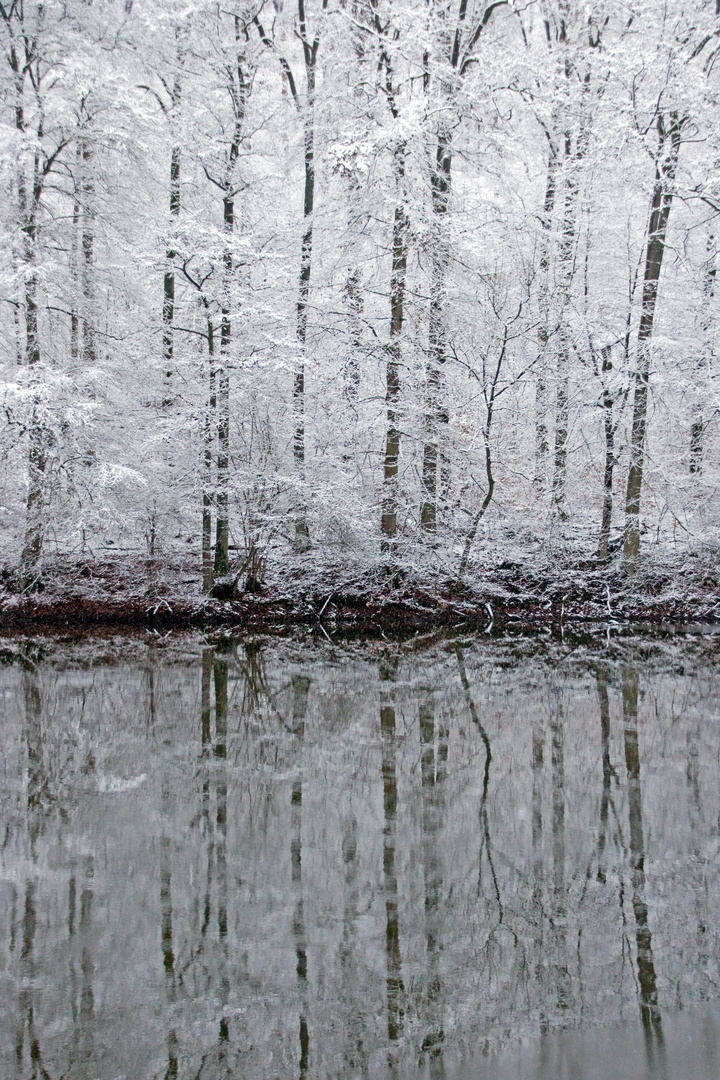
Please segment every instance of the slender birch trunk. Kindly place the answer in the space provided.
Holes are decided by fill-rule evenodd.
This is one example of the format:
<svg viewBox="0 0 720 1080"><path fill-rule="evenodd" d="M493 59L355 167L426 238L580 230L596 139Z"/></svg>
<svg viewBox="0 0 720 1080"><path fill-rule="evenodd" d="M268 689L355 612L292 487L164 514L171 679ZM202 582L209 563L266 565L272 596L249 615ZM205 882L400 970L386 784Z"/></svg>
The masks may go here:
<svg viewBox="0 0 720 1080"><path fill-rule="evenodd" d="M203 592L209 592L213 584L212 527L212 478L216 400L215 384L216 380L214 346L214 324L208 316L207 327L208 361L208 394L203 435L203 483L202 506L202 560Z"/></svg>
<svg viewBox="0 0 720 1080"><path fill-rule="evenodd" d="M295 366L293 385L293 409L295 426L293 448L296 471L302 489L305 481L305 367L308 313L312 263L314 199L315 190L314 135L316 84L316 68L320 37L318 32L311 45L308 38L304 0L298 0L298 12L305 67L306 91L303 122L304 134L304 187L303 210L304 229L301 245L299 284L297 307L297 335L299 350ZM299 552L307 551L310 546L306 507L302 498L295 517L295 549ZM323 11L327 3L323 1Z"/></svg>
<svg viewBox="0 0 720 1080"><path fill-rule="evenodd" d="M362 291L362 274L359 266L352 266L348 272L344 292L347 309L348 337L348 347L344 375L344 392L348 402L353 403L357 402L359 394L360 378L360 356L362 345L362 325L361 320L364 306Z"/></svg>
<svg viewBox="0 0 720 1080"><path fill-rule="evenodd" d="M227 245L223 258L224 279L221 306L220 343L220 356L216 371L217 461L216 504L216 535L214 573L215 577L225 577L229 572L229 432L230 415L229 392L229 354L231 338L231 325L230 294L233 260L229 245L234 227L234 203L232 197L226 196L223 201L223 222Z"/></svg>
<svg viewBox="0 0 720 1080"><path fill-rule="evenodd" d="M70 319L70 358L74 363L79 359L80 349L79 278L79 234L82 206L82 141L78 140L76 151L76 158L73 176L73 195L72 232L70 258L70 272L72 293Z"/></svg>
<svg viewBox="0 0 720 1080"><path fill-rule="evenodd" d="M556 405L552 497L553 510L561 520L566 520L567 442L569 430L569 387L571 348L570 335L565 323L571 300L570 293L573 275L573 262L579 185L575 169L582 156L582 148L573 155L571 137L568 131L565 137L565 160L569 169L565 183L561 240L559 248L559 258L561 282L560 315L556 375Z"/></svg>
<svg viewBox="0 0 720 1080"><path fill-rule="evenodd" d="M180 183L181 147L175 140L171 152L169 183L169 206L171 239L167 247L163 286L163 307L162 311L163 331L163 357L166 379L171 377L174 347L173 326L175 303L175 273L174 262L177 254L172 241L180 212ZM176 59L176 69L171 96L170 115L170 123L174 129L177 123L177 114L180 106L182 89L181 74L182 54L178 47ZM177 132L173 131L174 138Z"/></svg>
<svg viewBox="0 0 720 1080"><path fill-rule="evenodd" d="M444 117L438 127L434 158L430 171L431 202L434 232L431 255L430 304L426 390L422 479L423 497L420 512L420 523L422 531L433 536L437 531L438 467L442 455L440 449L441 431L448 428L449 414L444 397L443 368L447 358L447 336L445 303L450 256L447 219L450 201L452 157L453 152L451 123ZM445 109L453 104L454 87L474 61L473 50L496 9L505 6L508 0L489 0L481 18L468 37L464 37L468 6L466 0L460 0L454 34L447 34L445 27L445 12L441 13L440 49L449 65L450 80L441 83L441 94ZM425 53L423 83L426 93L430 86L429 56ZM447 465L441 469L441 485L450 486Z"/></svg>
<svg viewBox="0 0 720 1080"><path fill-rule="evenodd" d="M392 263L390 287L390 330L386 368L386 414L387 418L381 525L382 543L383 550L393 553L397 531L398 482L400 439L398 412L401 385L400 380L401 340L404 317L404 307L407 259L407 239L408 221L402 196L405 176L405 144L401 143L395 150L396 205L394 215L392 245Z"/></svg>
<svg viewBox="0 0 720 1080"><path fill-rule="evenodd" d="M18 171L18 201L24 274L24 314L25 340L24 363L29 369L39 365L40 357L37 293L36 247L37 239L37 219L43 183L41 178L39 155L36 150L33 162L32 185L28 187L25 170L21 162ZM44 517L43 510L46 466L47 462L47 439L40 400L35 396L28 425L28 482L25 531L20 563L20 583L22 588L29 588L36 580L44 536ZM15 61L16 93L15 119L18 132L25 134L23 81L13 48L12 57Z"/></svg>
<svg viewBox="0 0 720 1080"><path fill-rule="evenodd" d="M690 427L689 472L698 477L702 474L703 464L705 421L705 382L713 352L712 335L711 331L712 317L709 313L715 294L716 266L714 248L714 236L710 235L707 246L708 257L705 267L703 287L706 314L702 326L703 339L702 344L703 352L696 366L696 377L698 384L694 389L695 396Z"/></svg>
<svg viewBox="0 0 720 1080"><path fill-rule="evenodd" d="M82 356L86 366L95 365L97 358L96 338L95 283L94 251L96 210L95 205L95 188L92 170L93 150L88 137L82 137L82 201L83 219L81 247L82 251L82 280L83 308L81 324L82 332Z"/></svg>
<svg viewBox="0 0 720 1080"><path fill-rule="evenodd" d="M535 454L534 485L538 495L542 496L545 490L548 452L547 403L548 392L546 367L548 346L550 335L550 241L557 185L558 156L552 138L548 137L549 152L545 195L541 223L542 228L539 267L541 279L540 285L538 342L539 350L538 372L536 380L535 419Z"/></svg>
<svg viewBox="0 0 720 1080"><path fill-rule="evenodd" d="M347 352L344 368L344 395L349 405L354 406L358 400L361 374L360 370L363 339L362 317L364 308L362 271L359 261L358 243L367 216L362 204L365 183L362 172L351 163L348 167L347 178L348 192L347 225L348 235L347 252L348 262L343 296L347 313ZM369 30L364 20L351 30L355 57L355 68L352 75L355 86L353 95L362 111L364 94L363 86L366 76L366 52L362 26Z"/></svg>
<svg viewBox="0 0 720 1080"><path fill-rule="evenodd" d="M683 121L675 111L667 117L661 113L657 122L659 141L650 218L647 237L641 314L637 345L637 364L635 373L630 465L628 477L625 510L624 569L627 574L633 574L637 567L640 547L640 504L643 476L652 336L660 273L664 254L667 229L673 198L672 186L675 176L680 149Z"/></svg>
<svg viewBox="0 0 720 1080"><path fill-rule="evenodd" d="M607 383L607 378L612 370L611 351L609 346L602 350L602 369L603 381L602 400L605 453L602 518L597 553L597 557L602 560L607 559L613 507L613 474L616 461L614 443L616 427L613 410L614 406L614 399Z"/></svg>
<svg viewBox="0 0 720 1080"><path fill-rule="evenodd" d="M232 242L235 220L235 204L234 174L239 154L248 90L248 84L243 68L243 54L241 50L242 30L240 19L235 16L236 70L230 73L230 93L233 104L234 124L223 180L218 184L223 194L223 229L225 240L223 256L223 276L221 296L220 347L214 387L217 424L216 535L214 570L214 577L225 577L229 572L229 476L230 454L230 383L229 370L232 327L231 320L232 281L234 276L234 265Z"/></svg>
<svg viewBox="0 0 720 1080"><path fill-rule="evenodd" d="M448 418L447 408L442 403L442 370L447 358L445 307L446 278L449 264L449 253L446 233L451 181L452 147L452 133L443 123L438 133L435 158L431 172L431 198L434 234L433 238L430 292L429 346L424 423L425 442L423 454L422 480L424 497L420 515L421 528L426 532L434 534L437 528L437 481L440 429L440 424L447 424Z"/></svg>
<svg viewBox="0 0 720 1080"><path fill-rule="evenodd" d="M174 260L177 253L170 244L166 251L166 264L163 283L163 359L166 366L166 377L170 377L172 373L170 365L173 359L174 346L173 335L173 328L175 297L175 283ZM175 222L179 216L180 206L180 147L176 145L172 147L170 170L170 211L171 221Z"/></svg>

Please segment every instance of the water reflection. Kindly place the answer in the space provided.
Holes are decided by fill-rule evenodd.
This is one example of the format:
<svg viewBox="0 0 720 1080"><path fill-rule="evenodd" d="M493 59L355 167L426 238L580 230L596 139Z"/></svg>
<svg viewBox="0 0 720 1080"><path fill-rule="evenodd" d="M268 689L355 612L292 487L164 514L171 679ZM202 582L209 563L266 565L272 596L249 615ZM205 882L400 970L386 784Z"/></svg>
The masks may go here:
<svg viewBox="0 0 720 1080"><path fill-rule="evenodd" d="M457 642L357 648L228 642L192 648L182 662L155 646L135 665L23 664L0 669L4 705L0 789L2 803L0 1076L18 1078L213 1080L238 1075L267 1080L398 1075L453 1076L467 1057L517 1076L601 1076L592 1037L558 1033L638 1020L644 1050L628 1049L628 1059L659 1080L676 1076L676 1008L718 998L720 947L718 682L713 663L696 663L693 677L632 659L589 664L513 660L493 643Z"/></svg>

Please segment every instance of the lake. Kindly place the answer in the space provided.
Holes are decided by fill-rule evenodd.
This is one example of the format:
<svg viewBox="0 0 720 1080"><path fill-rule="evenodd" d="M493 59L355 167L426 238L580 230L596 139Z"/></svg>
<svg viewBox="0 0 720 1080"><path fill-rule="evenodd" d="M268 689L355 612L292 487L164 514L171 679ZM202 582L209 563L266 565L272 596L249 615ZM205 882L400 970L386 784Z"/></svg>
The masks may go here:
<svg viewBox="0 0 720 1080"><path fill-rule="evenodd" d="M718 1076L720 1019L720 686L716 639L697 634L606 637L594 639L418 637L410 641L251 640L149 635L135 639L7 641L1 668L0 1077L82 1080L375 1077L694 1077Z"/></svg>

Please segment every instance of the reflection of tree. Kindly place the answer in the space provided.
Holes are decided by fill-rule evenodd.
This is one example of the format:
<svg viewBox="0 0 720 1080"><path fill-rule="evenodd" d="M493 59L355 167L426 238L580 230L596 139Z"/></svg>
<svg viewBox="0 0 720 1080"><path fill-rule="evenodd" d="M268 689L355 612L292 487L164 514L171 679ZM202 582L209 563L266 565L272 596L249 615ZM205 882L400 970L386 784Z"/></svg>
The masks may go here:
<svg viewBox="0 0 720 1080"><path fill-rule="evenodd" d="M188 971L209 951L212 957L212 939L213 909L216 913L217 941L216 964L210 958L204 980L209 988L214 973L217 982L220 1011L216 1049L213 1054L207 1053L203 1056L196 1079L211 1073L211 1062L215 1061L218 1075L230 1075L231 1069L228 1058L230 1040L229 1011L230 980L228 972L228 894L227 849L228 793L226 770L228 727L228 657L215 648L206 648L202 651L200 710L201 738L201 812L192 822L201 824L207 840L206 877L198 942L184 966L178 972L175 954L172 959L173 982L176 987L183 985ZM169 1040L169 1062L165 1080L174 1080L178 1067L176 1043L172 1031ZM166 974L170 965L170 952L164 949L163 956ZM215 810L212 814L213 795Z"/></svg>
<svg viewBox="0 0 720 1080"><path fill-rule="evenodd" d="M597 881L603 885L606 881L605 851L608 825L609 808L614 806L611 790L611 780L617 777L610 760L610 721L607 676L607 669L601 665L596 669L596 684L600 711L601 729L602 770L603 783L600 808L600 827L597 848L598 862Z"/></svg>
<svg viewBox="0 0 720 1080"><path fill-rule="evenodd" d="M435 703L431 692L419 708L419 721L421 748L422 816L423 860L425 891L424 903L427 967L427 1021L429 1029L422 1042L422 1050L430 1055L431 1061L440 1057L444 1038L441 1005L441 986L439 964L442 947L440 902L443 884L441 863L438 850L438 835L441 821L443 792L442 788L446 773L448 736L447 728L441 724L438 734L437 761L435 741Z"/></svg>
<svg viewBox="0 0 720 1080"><path fill-rule="evenodd" d="M551 724L552 811L553 867L553 900L551 912L554 951L556 959L556 1000L559 1009L566 1010L571 1002L571 980L567 962L566 932L567 926L565 867L565 779L564 756L564 718L561 688L555 687L556 699Z"/></svg>
<svg viewBox="0 0 720 1080"><path fill-rule="evenodd" d="M161 948L166 984L166 995L169 1007L173 1007L176 995L175 976L175 959L173 943L172 874L172 869L170 839L167 834L166 823L169 811L168 803L170 795L164 785L161 797L162 805L161 812L163 823L163 834L161 838L160 895L161 927ZM168 1045L167 1049L168 1063L164 1080L176 1080L178 1071L177 1035L173 1024L168 1030Z"/></svg>
<svg viewBox="0 0 720 1080"><path fill-rule="evenodd" d="M308 1018L307 952L302 875L302 761L300 762L300 774L292 784L291 799L291 878L295 901L293 921L293 930L296 952L296 972L298 980L300 999L299 1038L300 1044L299 1073L301 1080L305 1080L308 1072L310 1053ZM292 679L293 699L293 730L298 739L301 755L304 738L310 679L296 674Z"/></svg>
<svg viewBox="0 0 720 1080"><path fill-rule="evenodd" d="M219 981L221 1012L218 1037L218 1058L220 1066L226 1069L229 1038L229 1019L227 1014L229 993L227 929L228 925L227 836L227 780L224 767L219 765L216 775L216 833L215 856L217 879L217 923L220 948ZM228 694L228 661L226 656L216 654L213 661L213 678L215 694L215 733L214 756L224 763L227 757Z"/></svg>
<svg viewBox="0 0 720 1080"><path fill-rule="evenodd" d="M386 983L387 1003L387 1032L390 1043L395 1043L402 1036L404 1023L404 991L399 931L398 904L398 885L395 866L397 812L396 739L396 722L395 709L388 694L384 694L385 701L380 710L384 820L383 839L383 867L386 917L385 922ZM385 682L394 681L397 661L394 657L380 665L380 678ZM391 1068L395 1063L394 1051L390 1050L388 1062Z"/></svg>
<svg viewBox="0 0 720 1080"><path fill-rule="evenodd" d="M364 1010L362 1000L358 1000L357 989L357 972L355 964L356 926L359 899L357 845L358 824L355 815L351 813L345 817L343 829L342 852L344 868L344 900L342 941L340 945L339 956L342 979L342 994L348 1005L347 1037L349 1048L345 1055L345 1066L363 1073L367 1071L368 1058L364 1043Z"/></svg>
<svg viewBox="0 0 720 1080"><path fill-rule="evenodd" d="M19 1020L15 1044L15 1054L18 1072L22 1074L26 1051L29 1055L33 1078L51 1079L43 1063L42 1053L35 1026L35 937L37 926L37 886L34 879L26 878L25 889L20 958L22 975L22 985L18 996ZM27 805L31 846L34 847L40 833L42 817L50 807L52 800L49 777L45 766L42 731L42 701L37 668L28 660L24 668L23 681L25 712L25 739L27 747Z"/></svg>
<svg viewBox="0 0 720 1080"><path fill-rule="evenodd" d="M544 928L545 924L544 897L543 821L542 814L542 802L545 731L541 721L537 720L533 723L532 742L532 848L533 882L532 905L533 921L536 928L536 952L538 958L535 973L540 985L540 1001L544 999L543 988ZM543 1033L547 1028L547 1020L543 1003L541 1004L540 1017L540 1026Z"/></svg>
<svg viewBox="0 0 720 1080"><path fill-rule="evenodd" d="M27 748L27 803L30 824L29 828L31 844L35 844L40 832L42 816L50 809L53 801L49 774L44 758L42 719L42 700L37 669L34 664L28 661L23 674L23 680L25 711L25 737Z"/></svg>
<svg viewBox="0 0 720 1080"><path fill-rule="evenodd" d="M664 1043L660 1010L658 1006L658 994L651 932L648 922L648 910L645 898L645 885L643 817L638 730L638 673L636 667L628 663L622 667L622 687L625 757L628 781L628 797L631 867L632 873L632 904L636 928L637 968L640 997L640 1009L649 1060L652 1062L656 1055L662 1060L664 1055Z"/></svg>
<svg viewBox="0 0 720 1080"><path fill-rule="evenodd" d="M469 712L482 740L485 751L485 758L482 793L479 814L481 838L478 860L478 895L481 888L483 855L484 853L490 870L494 893L498 909L498 924L502 923L505 915L494 865L490 835L487 806L492 755L489 738L480 718L471 693L466 671L463 650L460 644L456 642L455 649L462 684Z"/></svg>
<svg viewBox="0 0 720 1080"><path fill-rule="evenodd" d="M27 1049L33 1078L39 1077L43 1080L50 1080L50 1076L43 1065L42 1054L35 1028L34 995L32 986L35 972L34 955L34 941L37 922L36 913L36 886L34 881L27 879L25 887L24 915L23 919L21 957L24 984L19 993L19 1020L15 1042L15 1056L18 1074L22 1074Z"/></svg>

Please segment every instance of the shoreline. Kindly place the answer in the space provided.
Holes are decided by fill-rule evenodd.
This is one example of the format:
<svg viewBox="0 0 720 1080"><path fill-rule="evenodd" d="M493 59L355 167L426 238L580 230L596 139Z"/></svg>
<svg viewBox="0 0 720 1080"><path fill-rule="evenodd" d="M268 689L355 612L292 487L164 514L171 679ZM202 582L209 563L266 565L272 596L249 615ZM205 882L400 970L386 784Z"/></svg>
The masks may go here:
<svg viewBox="0 0 720 1080"><path fill-rule="evenodd" d="M126 561L95 564L80 562L49 568L36 592L13 593L6 570L0 597L0 632L44 627L62 630L105 626L132 629L233 629L240 633L269 633L317 627L356 635L401 634L445 628L471 632L526 631L584 623L617 625L720 624L720 582L711 567L657 568L628 581L617 567L577 563L555 568L502 567L481 571L460 588L447 578L401 569L391 577L373 568L348 573L348 567L293 567L284 574L274 573L258 592L240 592L234 600L221 600L201 594L199 576L183 564L151 565Z"/></svg>

